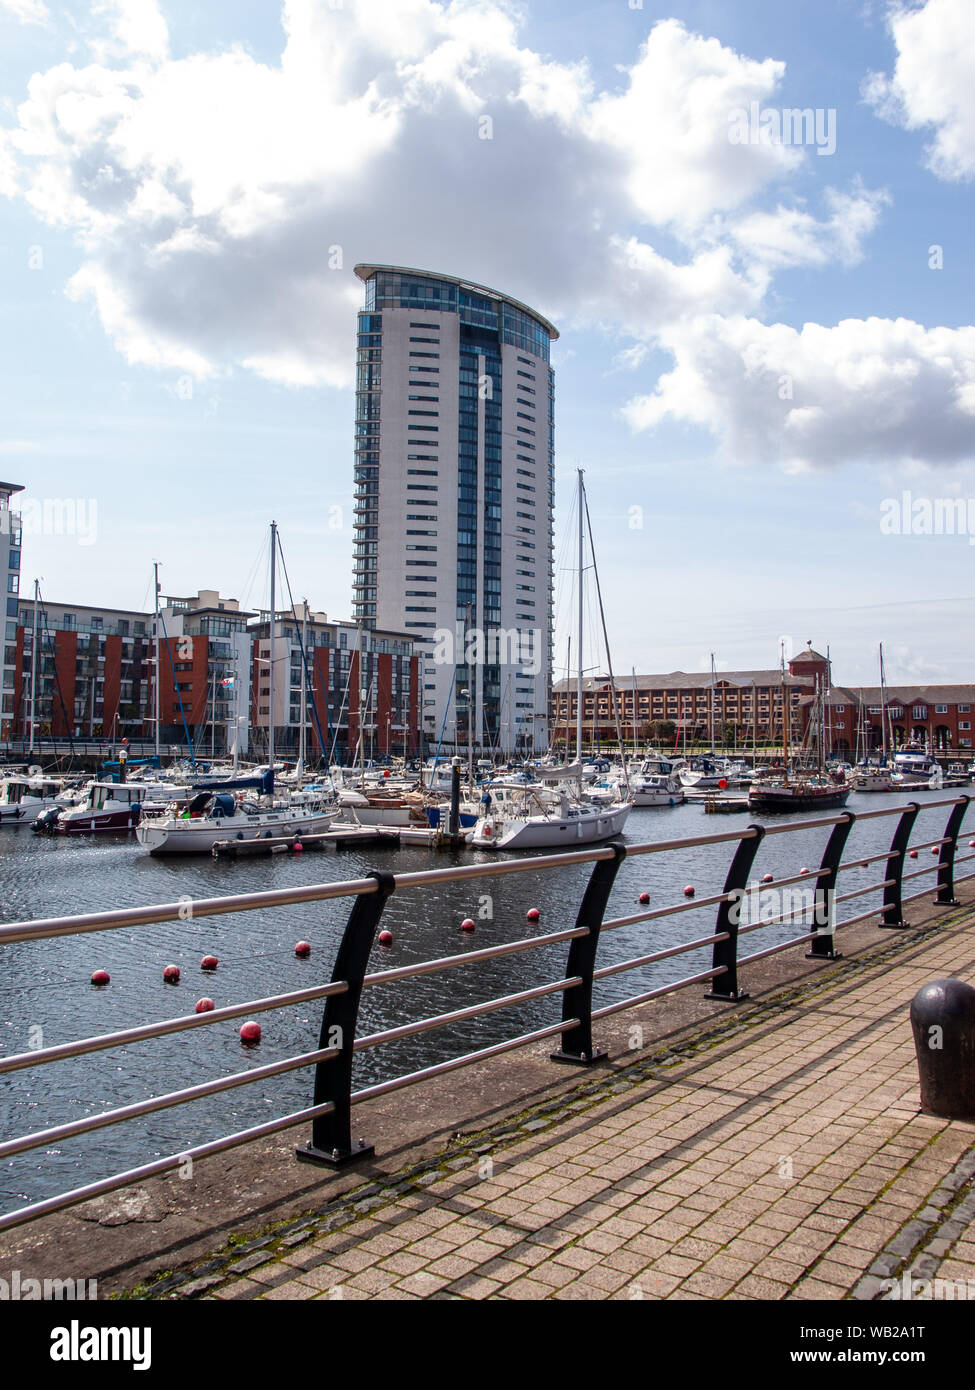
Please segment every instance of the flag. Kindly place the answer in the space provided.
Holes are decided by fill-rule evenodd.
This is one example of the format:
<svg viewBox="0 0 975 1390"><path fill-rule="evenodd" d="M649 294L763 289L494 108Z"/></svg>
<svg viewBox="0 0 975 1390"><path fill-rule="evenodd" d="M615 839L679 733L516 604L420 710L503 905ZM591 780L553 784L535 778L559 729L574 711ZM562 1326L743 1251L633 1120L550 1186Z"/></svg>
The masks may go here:
<svg viewBox="0 0 975 1390"><path fill-rule="evenodd" d="M235 683L235 677L229 677L221 680L220 682L220 686L225 688L228 687L233 687Z"/></svg>

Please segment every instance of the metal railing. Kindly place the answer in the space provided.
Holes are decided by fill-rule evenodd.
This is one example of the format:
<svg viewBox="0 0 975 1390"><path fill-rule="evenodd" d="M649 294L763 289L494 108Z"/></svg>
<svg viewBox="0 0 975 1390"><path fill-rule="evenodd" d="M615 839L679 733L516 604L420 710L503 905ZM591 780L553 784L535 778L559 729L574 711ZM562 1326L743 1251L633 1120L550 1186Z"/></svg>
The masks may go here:
<svg viewBox="0 0 975 1390"><path fill-rule="evenodd" d="M372 1152L371 1146L351 1139L351 1113L355 1105L547 1038L560 1039L551 1060L586 1067L605 1058L593 1037L593 1022L704 982L710 1000L738 1002L748 997L739 985L739 968L799 946L808 946L807 959L836 960L835 933L879 915L881 928L905 929L904 906L925 896L931 887L904 898L904 883L936 872L936 905L956 906L955 890L957 866L975 860L975 854L956 855L961 826L970 798L963 795L953 799L763 826L756 823L736 831L634 845L614 841L598 848L401 874L376 871L358 879L10 924L0 927L0 946L229 913L354 898L328 983L0 1058L0 1076L292 1005L325 1000L318 1045L314 1050L0 1142L0 1160L298 1069L316 1068L311 1106L38 1201L0 1217L0 1232L75 1204L305 1122L311 1122L311 1141L296 1152L302 1160L336 1167ZM579 864L593 865L573 926L497 945L374 972L367 968L384 908L391 895L445 883L551 871ZM559 979L359 1037L356 1032L363 990L568 942L567 962ZM557 994L562 996L561 1017L547 1025L397 1077L353 1091L353 1066L356 1053ZM724 843L736 846L721 893L604 920L608 902L622 860ZM742 908L765 884L748 884L756 856L765 837L830 827L820 866L777 879L774 888L806 884L814 895L790 912L741 924ZM714 930L688 941L596 968L599 940L604 933L716 907ZM593 1009L593 983L707 947L713 949L710 968ZM888 850L845 861L841 857L855 822L897 817ZM784 942L741 956L740 937L774 925L808 926L810 912L817 924ZM951 807L943 835L909 849L911 831L920 812ZM836 892L838 875L882 861L882 879L842 894ZM836 921L836 906L872 892L883 892L882 906ZM937 864L905 873L906 860L923 849L938 850Z"/></svg>

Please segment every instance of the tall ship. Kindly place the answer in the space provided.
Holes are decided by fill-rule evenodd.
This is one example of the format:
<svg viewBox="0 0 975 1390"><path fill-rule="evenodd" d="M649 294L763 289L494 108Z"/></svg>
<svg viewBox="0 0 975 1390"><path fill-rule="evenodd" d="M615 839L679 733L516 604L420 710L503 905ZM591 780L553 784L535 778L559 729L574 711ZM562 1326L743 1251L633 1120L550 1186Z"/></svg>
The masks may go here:
<svg viewBox="0 0 975 1390"><path fill-rule="evenodd" d="M790 768L790 739L791 707L785 679L784 652L782 657L783 763L781 769L772 769L769 776L752 782L748 796L748 809L761 813L793 813L807 811L827 811L844 807L853 789L842 772L827 773L823 761L823 746L825 737L823 692L817 680L814 710L809 729L816 746L815 765Z"/></svg>

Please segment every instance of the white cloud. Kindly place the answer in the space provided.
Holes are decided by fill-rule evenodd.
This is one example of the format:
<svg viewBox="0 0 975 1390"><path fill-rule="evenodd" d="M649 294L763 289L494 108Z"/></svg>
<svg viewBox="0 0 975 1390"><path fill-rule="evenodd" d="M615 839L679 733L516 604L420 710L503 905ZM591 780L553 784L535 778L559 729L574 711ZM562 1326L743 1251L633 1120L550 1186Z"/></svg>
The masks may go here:
<svg viewBox="0 0 975 1390"><path fill-rule="evenodd" d="M674 354L675 368L661 378L653 394L632 399L623 413L634 430L654 428L667 418L704 427L720 440L726 460L743 464L774 463L789 471L836 467L857 459L889 464L916 461L948 465L975 458L975 328L932 328L904 319L843 320L831 328L807 322L800 331L782 324L767 325L752 318L709 315L689 320L663 334L663 345Z"/></svg>
<svg viewBox="0 0 975 1390"><path fill-rule="evenodd" d="M602 95L592 104L586 125L591 134L625 157L621 173L634 203L648 221L693 228L716 210L738 207L769 181L784 176L802 160L801 152L780 143L739 144L730 139L737 113L772 96L785 71L784 62L744 59L714 39L690 34L673 18L655 26L628 77L627 89L620 95Z"/></svg>
<svg viewBox="0 0 975 1390"><path fill-rule="evenodd" d="M138 56L157 61L165 58L170 47L167 24L155 0L103 0L93 6L91 13L95 20L105 17L110 37L92 39L92 49L97 61L107 61L113 57Z"/></svg>
<svg viewBox="0 0 975 1390"><path fill-rule="evenodd" d="M847 267L857 264L864 256L864 240L873 233L879 220L882 207L891 200L885 190L865 190L858 184L847 193L829 187L823 194L831 215L822 222L805 210L778 206L774 212L755 211L731 224L730 233L744 256L771 269L802 266L822 267L835 262Z"/></svg>
<svg viewBox="0 0 975 1390"><path fill-rule="evenodd" d="M41 0L0 0L0 12L9 14L22 24L29 24L48 25L50 18L50 13Z"/></svg>
<svg viewBox="0 0 975 1390"><path fill-rule="evenodd" d="M98 10L112 37L95 45L101 60L79 69L65 62L34 77L7 144L18 156L22 193L42 220L75 230L87 256L69 288L92 303L117 346L131 362L212 373L239 364L274 379L305 385L349 383L354 311L362 289L349 273L356 260L390 261L452 270L507 289L553 315L609 321L641 336L704 305L732 312L756 312L768 276L735 268L733 248L698 244L690 231L684 264L660 254L648 233L655 220L685 228L746 199L795 163L791 151L729 143L728 110L772 93L783 65L754 61L668 21L653 28L619 95L595 92L585 63L556 63L521 45L515 14L492 0L367 0L333 9L327 0L288 0L282 15L286 38L279 67L259 62L241 49L169 59L165 24L151 0L113 0ZM11 191L15 170L3 165L0 186Z"/></svg>
<svg viewBox="0 0 975 1390"><path fill-rule="evenodd" d="M820 218L789 187L809 162L802 151L775 143L733 144L728 135L735 112L772 100L784 75L781 61L751 59L668 20L656 25L614 91L599 91L585 62L556 62L522 45L517 15L500 0L365 0L333 9L327 0L288 0L283 11L285 42L279 65L260 62L239 47L172 58L162 13L152 1L114 0L99 11L108 34L87 67L60 64L32 78L15 127L0 136L0 190L20 192L43 221L74 230L84 257L67 288L72 298L90 304L120 352L132 363L211 378L239 367L292 387L349 385L361 284L350 273L356 261L395 262L460 274L507 290L562 323L596 323L627 339L614 365L638 371L656 348L672 352L675 368L627 410L636 429L673 417L707 425L737 458L771 456L789 466L814 466L902 445L927 457L921 414L931 411L931 453L955 456L952 425L975 406L975 386L958 355L962 334L872 321L796 331L761 322L773 273L786 266L855 265L887 197L860 185L825 191ZM784 405L775 394L779 375L792 373L796 398ZM879 364L870 391L855 388ZM904 440L892 439L896 420L905 421ZM755 205L774 190L773 210Z"/></svg>
<svg viewBox="0 0 975 1390"><path fill-rule="evenodd" d="M919 10L898 4L887 21L898 53L893 77L872 72L863 85L863 95L883 119L915 131L934 127L934 138L926 150L927 165L940 179L957 181L975 178L975 8L970 0L927 0Z"/></svg>

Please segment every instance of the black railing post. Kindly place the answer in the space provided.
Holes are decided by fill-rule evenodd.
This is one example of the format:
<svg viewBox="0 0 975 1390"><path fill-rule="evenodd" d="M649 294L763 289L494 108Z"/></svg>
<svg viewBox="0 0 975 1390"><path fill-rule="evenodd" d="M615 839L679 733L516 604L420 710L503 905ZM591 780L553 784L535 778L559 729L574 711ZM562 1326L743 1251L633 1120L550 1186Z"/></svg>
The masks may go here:
<svg viewBox="0 0 975 1390"><path fill-rule="evenodd" d="M885 928L905 929L910 925L903 920L902 897L902 879L909 841L915 820L921 808L919 803L912 802L906 807L899 820L892 840L885 870L885 880L892 880L885 889L879 926Z"/></svg>
<svg viewBox="0 0 975 1390"><path fill-rule="evenodd" d="M841 958L841 953L835 952L833 928L835 924L835 892L838 872L844 847L856 817L854 813L846 811L841 813L842 819L833 829L823 855L815 895L814 925L827 928L815 937L806 958L836 960Z"/></svg>
<svg viewBox="0 0 975 1390"><path fill-rule="evenodd" d="M578 1019L579 1023L563 1032L560 1050L551 1054L552 1061L586 1066L605 1060L608 1054L594 1049L592 1038L592 1000L593 978L599 935L609 897L619 868L627 851L622 841L612 841L607 847L614 851L613 859L600 860L595 864L581 904L575 926L588 928L588 935L574 938L571 942L566 970L566 978L581 977L581 983L563 991L563 1020Z"/></svg>
<svg viewBox="0 0 975 1390"><path fill-rule="evenodd" d="M347 982L348 990L326 998L318 1048L338 1048L338 1056L318 1063L315 1070L314 1105L334 1102L333 1112L313 1119L311 1145L296 1149L296 1156L303 1161L336 1167L344 1163L373 1153L373 1146L360 1142L353 1149L351 1137L351 1093L354 1046L360 997L377 926L388 898L395 888L395 875L385 871L375 871L367 875L377 881L377 892L356 896L334 964L331 980Z"/></svg>
<svg viewBox="0 0 975 1390"><path fill-rule="evenodd" d="M714 934L728 933L728 939L715 943L713 948L712 969L723 969L723 973L713 979L711 989L705 994L706 998L730 1002L735 1002L748 998L747 993L739 992L737 973L737 946L742 902L750 873L765 831L763 826L753 823L749 828L753 833L739 843L728 872L723 892L734 896L719 905Z"/></svg>
<svg viewBox="0 0 975 1390"><path fill-rule="evenodd" d="M938 869L938 893L934 901L935 905L957 906L957 900L954 895L954 864L958 837L962 821L971 798L963 793L951 812L943 835L947 842L941 846Z"/></svg>

